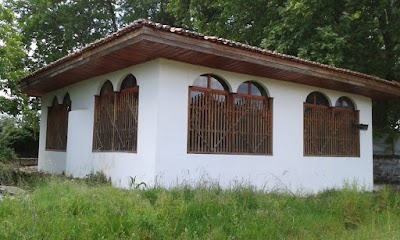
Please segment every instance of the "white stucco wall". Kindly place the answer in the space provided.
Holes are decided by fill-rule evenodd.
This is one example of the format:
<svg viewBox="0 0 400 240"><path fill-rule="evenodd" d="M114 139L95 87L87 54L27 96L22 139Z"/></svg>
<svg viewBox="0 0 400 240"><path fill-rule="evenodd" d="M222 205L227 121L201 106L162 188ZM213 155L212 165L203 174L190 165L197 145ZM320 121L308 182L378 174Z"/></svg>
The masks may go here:
<svg viewBox="0 0 400 240"><path fill-rule="evenodd" d="M93 172L93 160L91 148L92 142L93 129L86 127L92 124L94 112L89 109L84 109L76 110L76 109L69 112L69 117L68 121L69 125L68 132L67 156L66 165L66 174L69 176L77 177L81 178Z"/></svg>
<svg viewBox="0 0 400 240"><path fill-rule="evenodd" d="M39 166L41 170L52 172L65 172L80 177L100 170L113 179L115 186L129 187L130 178L136 177L136 182L145 182L151 186L157 178L157 183L167 187L182 183L195 183L212 180L226 187L239 183L249 183L266 190L287 188L293 191L318 191L326 188L341 187L346 180L351 182L355 180L370 189L373 183L372 168L372 110L371 99L359 95L343 93L319 88L223 71L166 60L159 59L109 74L84 81L48 94L43 99L43 106L49 106L55 94L60 102L67 91L71 95L72 107L69 120L68 153L44 151L47 108L43 108L41 126L39 157ZM273 129L273 156L220 155L210 154L187 154L188 88L198 76L206 73L212 73L225 79L234 93L242 82L249 80L257 81L266 88L270 96L274 98ZM325 94L333 105L340 96L346 96L353 100L360 111L360 122L371 125L369 130L360 132L361 158L303 157L303 104L308 94L314 91L319 91ZM138 153L116 153L92 152L93 117L94 111L94 97L106 80L110 80L117 91L123 79L129 72L135 76L140 89L139 94L139 112Z"/></svg>
<svg viewBox="0 0 400 240"><path fill-rule="evenodd" d="M159 98L163 100L159 102L156 172L161 178L161 182L166 186L186 181L194 183L200 179L217 181L223 186L230 186L239 183L245 184L250 183L259 188L269 189L288 188L292 191L318 191L326 188L341 187L345 181L356 182L370 189L373 183L372 168L372 129L360 132L360 158L348 157L303 157L303 104L308 94L314 91L325 93L333 105L340 96L346 96L353 100L360 111L360 122L371 125L372 119L371 100L365 97L303 85L233 73L165 60L162 59L160 77ZM226 80L234 93L242 82L249 80L257 81L265 87L274 99L273 126L273 156L220 155L210 154L187 154L188 88L198 76L207 73L211 73L219 76Z"/></svg>
<svg viewBox="0 0 400 240"><path fill-rule="evenodd" d="M155 60L147 63L135 66L109 74L87 80L47 94L42 99L42 108L39 155L39 169L46 172L59 173L64 172L68 175L76 177L84 177L89 174L98 172L102 172L112 179L113 183L117 186L124 187L129 187L130 179L136 177L137 182L145 182L149 184L153 183L155 176L156 129L157 109L157 91L159 76L159 60ZM141 149L136 153L96 152L92 152L92 144L94 113L94 96L98 94L104 82L110 80L114 86L114 90L119 90L124 77L131 73L135 76L140 89L139 96L139 112L138 149ZM47 114L47 106L51 106L54 95L58 97L60 104L66 93L69 93L72 104L69 116L68 137L67 152L62 152L46 151L45 149Z"/></svg>

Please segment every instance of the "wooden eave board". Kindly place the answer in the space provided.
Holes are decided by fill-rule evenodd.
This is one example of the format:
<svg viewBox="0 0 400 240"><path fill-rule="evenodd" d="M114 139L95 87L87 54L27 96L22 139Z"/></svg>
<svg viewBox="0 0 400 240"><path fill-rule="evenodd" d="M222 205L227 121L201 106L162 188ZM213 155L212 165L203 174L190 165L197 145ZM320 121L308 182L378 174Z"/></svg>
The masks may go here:
<svg viewBox="0 0 400 240"><path fill-rule="evenodd" d="M331 70L323 69L316 67L254 52L168 32L159 31L148 27L142 27L128 35L87 52L68 60L56 67L47 69L35 75L24 80L21 84L22 91L32 96L41 96L46 93L87 79L109 73L158 58L163 58L191 64L251 75L286 81L367 96L375 99L392 98L400 98L400 88L395 86Z"/></svg>

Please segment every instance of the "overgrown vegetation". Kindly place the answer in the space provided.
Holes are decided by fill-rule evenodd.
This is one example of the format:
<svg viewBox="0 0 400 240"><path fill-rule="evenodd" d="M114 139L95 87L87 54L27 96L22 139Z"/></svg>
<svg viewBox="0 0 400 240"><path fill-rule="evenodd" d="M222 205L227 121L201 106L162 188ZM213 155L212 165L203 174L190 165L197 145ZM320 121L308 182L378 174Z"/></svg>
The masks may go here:
<svg viewBox="0 0 400 240"><path fill-rule="evenodd" d="M256 191L251 188L239 187L225 191L218 187L199 186L194 189L185 186L168 190L157 187L144 189L121 190L113 187L98 173L85 180L69 179L65 177L41 176L22 182L28 190L28 195L11 199L6 197L0 204L0 239L318 239L396 239L400 234L398 226L400 219L400 194L388 188L378 193L359 191L348 185L343 191L329 190L314 196L298 197L283 193L265 193Z"/></svg>
<svg viewBox="0 0 400 240"><path fill-rule="evenodd" d="M39 172L31 173L26 172L22 171L19 169L20 167L17 162L10 162L4 163L0 162L0 185L8 185L21 187L25 188L30 189L34 187L41 182L47 180L48 175Z"/></svg>
<svg viewBox="0 0 400 240"><path fill-rule="evenodd" d="M37 157L38 151L38 143L39 141L38 137L39 131L38 121L30 120L31 121L26 121L17 117L7 116L0 116L0 162L9 162L16 159L17 156L22 157Z"/></svg>
<svg viewBox="0 0 400 240"><path fill-rule="evenodd" d="M11 118L1 117L0 115L0 163L9 162L15 159L16 155L14 149L11 147L12 143L12 138L14 138L15 137L11 135L12 131L11 129L15 128L14 124Z"/></svg>

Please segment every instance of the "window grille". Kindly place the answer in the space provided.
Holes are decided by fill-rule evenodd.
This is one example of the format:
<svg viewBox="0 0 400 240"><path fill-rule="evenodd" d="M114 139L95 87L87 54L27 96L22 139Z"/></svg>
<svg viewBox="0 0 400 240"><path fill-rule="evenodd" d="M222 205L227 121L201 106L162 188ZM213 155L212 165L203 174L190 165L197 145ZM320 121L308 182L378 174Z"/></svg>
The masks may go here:
<svg viewBox="0 0 400 240"><path fill-rule="evenodd" d="M246 82L239 86L238 93L234 94L230 93L226 85L223 81L212 75L203 75L195 80L194 86L189 87L188 151L190 153L243 154L266 155L272 155L272 99L267 97L265 91L257 84L251 81Z"/></svg>
<svg viewBox="0 0 400 240"><path fill-rule="evenodd" d="M94 135L93 138L93 151L112 151L133 152L137 152L138 115L138 105L139 87L137 86L135 77L131 74L126 77L122 83L120 92L114 92L111 82L107 81L103 86L100 92L100 95L95 97Z"/></svg>
<svg viewBox="0 0 400 240"><path fill-rule="evenodd" d="M329 107L329 102L321 93L313 92L308 96L304 105L304 156L312 156L359 157L360 155L360 144L359 129L354 128L354 124L359 123L359 111L355 110L351 101L347 98L340 98L336 104L336 107Z"/></svg>
<svg viewBox="0 0 400 240"><path fill-rule="evenodd" d="M68 114L71 109L71 103L70 98L68 92L64 98L62 104L58 104L58 101L56 97L53 99L52 106L48 108L47 124L46 139L46 150L66 151L67 144L68 126Z"/></svg>

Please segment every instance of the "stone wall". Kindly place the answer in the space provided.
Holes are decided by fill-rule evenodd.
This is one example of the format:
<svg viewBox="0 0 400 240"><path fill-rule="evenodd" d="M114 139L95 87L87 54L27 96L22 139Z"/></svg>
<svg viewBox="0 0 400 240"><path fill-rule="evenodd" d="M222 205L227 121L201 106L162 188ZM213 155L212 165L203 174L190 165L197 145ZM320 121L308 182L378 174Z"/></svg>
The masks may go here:
<svg viewBox="0 0 400 240"><path fill-rule="evenodd" d="M373 167L374 179L374 183L394 183L399 184L400 182L400 156L398 155L374 155Z"/></svg>
<svg viewBox="0 0 400 240"><path fill-rule="evenodd" d="M38 164L38 158L19 158L18 161L19 161L19 165L22 166L37 166Z"/></svg>

